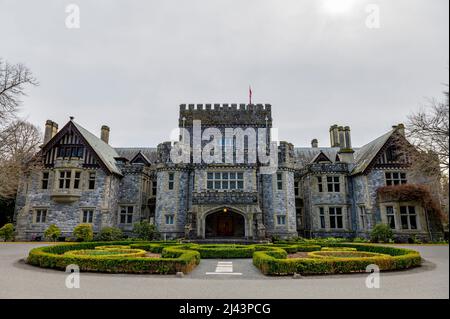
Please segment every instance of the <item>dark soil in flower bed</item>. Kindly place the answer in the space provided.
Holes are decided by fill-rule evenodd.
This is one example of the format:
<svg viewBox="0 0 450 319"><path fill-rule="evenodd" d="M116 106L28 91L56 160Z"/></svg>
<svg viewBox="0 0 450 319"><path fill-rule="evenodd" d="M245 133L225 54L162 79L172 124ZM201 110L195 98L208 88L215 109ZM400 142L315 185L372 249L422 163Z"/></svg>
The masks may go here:
<svg viewBox="0 0 450 319"><path fill-rule="evenodd" d="M289 254L288 254L287 258L310 258L312 257L308 256L308 252L295 252L297 253Z"/></svg>

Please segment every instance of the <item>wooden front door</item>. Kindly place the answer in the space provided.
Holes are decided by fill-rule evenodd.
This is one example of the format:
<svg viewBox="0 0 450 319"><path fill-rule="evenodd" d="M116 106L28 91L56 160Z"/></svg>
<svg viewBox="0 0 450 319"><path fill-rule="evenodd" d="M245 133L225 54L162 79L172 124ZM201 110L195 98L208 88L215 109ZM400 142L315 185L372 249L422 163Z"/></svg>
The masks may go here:
<svg viewBox="0 0 450 319"><path fill-rule="evenodd" d="M217 221L217 235L220 236L233 236L234 234L233 223L233 219L230 213L222 213L218 216Z"/></svg>

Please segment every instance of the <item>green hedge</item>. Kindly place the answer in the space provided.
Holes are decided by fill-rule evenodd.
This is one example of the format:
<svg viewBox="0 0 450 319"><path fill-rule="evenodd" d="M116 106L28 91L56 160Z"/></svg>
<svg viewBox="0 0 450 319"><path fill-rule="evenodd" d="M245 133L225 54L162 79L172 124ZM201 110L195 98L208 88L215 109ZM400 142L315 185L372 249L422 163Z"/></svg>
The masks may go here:
<svg viewBox="0 0 450 319"><path fill-rule="evenodd" d="M188 248L199 252L202 259L206 259L211 258L252 258L255 249L254 245L202 245L190 244Z"/></svg>
<svg viewBox="0 0 450 319"><path fill-rule="evenodd" d="M253 256L253 264L257 267L266 275L291 275L295 273L306 274L329 274L340 273L365 272L368 265L375 264L382 270L393 270L404 269L420 265L421 261L421 257L419 253L413 250L391 247L364 244L342 243L331 244L327 242L327 246L340 247L350 247L355 248L359 251L376 253L390 255L388 256L360 257L361 258L294 258L288 259L286 254L280 252L266 251L256 251Z"/></svg>
<svg viewBox="0 0 450 319"><path fill-rule="evenodd" d="M110 273L130 273L173 274L177 272L189 273L200 261L200 255L197 251L189 250L185 250L175 247L165 247L162 258L130 257L98 256L84 256L64 255L64 253L73 250L86 250L95 249L96 246L113 245L126 245L130 242L117 242L113 243L109 242L87 242L78 244L66 244L41 247L31 250L27 259L27 263L41 267L59 269L65 270L68 265L75 264L79 266L81 271L107 272Z"/></svg>

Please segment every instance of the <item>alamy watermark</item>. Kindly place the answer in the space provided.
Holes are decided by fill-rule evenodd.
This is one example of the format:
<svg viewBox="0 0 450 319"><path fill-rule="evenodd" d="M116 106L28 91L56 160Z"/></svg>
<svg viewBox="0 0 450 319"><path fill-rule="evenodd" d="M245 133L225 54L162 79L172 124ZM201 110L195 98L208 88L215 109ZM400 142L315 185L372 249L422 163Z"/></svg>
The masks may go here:
<svg viewBox="0 0 450 319"><path fill-rule="evenodd" d="M370 289L376 288L375 289L381 288L380 287L380 270L378 266L374 264L371 264L366 267L366 272L370 273L367 277L365 281L366 287Z"/></svg>
<svg viewBox="0 0 450 319"><path fill-rule="evenodd" d="M79 266L75 264L71 264L66 267L66 268L65 272L70 274L66 276L65 283L66 288L71 289L76 288L80 288L80 273Z"/></svg>
<svg viewBox="0 0 450 319"><path fill-rule="evenodd" d="M178 164L188 164L192 163L197 164L244 164L260 164L260 174L274 174L278 168L278 142L270 140L270 129L266 128L240 127L226 128L222 129L215 127L208 127L202 130L202 125L200 120L193 120L192 131L185 128L179 128L175 130L179 135L179 141L175 142L170 152L170 158L173 163Z"/></svg>

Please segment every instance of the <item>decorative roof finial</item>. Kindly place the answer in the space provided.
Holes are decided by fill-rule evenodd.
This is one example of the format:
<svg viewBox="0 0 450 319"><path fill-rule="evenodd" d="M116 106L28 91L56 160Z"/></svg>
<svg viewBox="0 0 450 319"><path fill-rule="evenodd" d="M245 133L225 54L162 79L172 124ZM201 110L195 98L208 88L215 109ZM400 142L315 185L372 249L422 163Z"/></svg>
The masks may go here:
<svg viewBox="0 0 450 319"><path fill-rule="evenodd" d="M74 116L71 116L69 117L71 122L72 121L74 120Z"/></svg>

